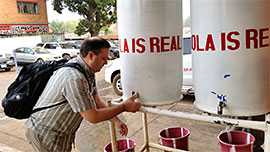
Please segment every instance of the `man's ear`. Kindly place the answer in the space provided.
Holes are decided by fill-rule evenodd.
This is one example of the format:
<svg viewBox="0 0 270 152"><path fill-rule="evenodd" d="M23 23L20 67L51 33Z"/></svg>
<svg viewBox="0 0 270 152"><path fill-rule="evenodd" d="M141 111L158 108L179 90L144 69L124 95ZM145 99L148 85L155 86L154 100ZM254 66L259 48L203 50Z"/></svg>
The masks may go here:
<svg viewBox="0 0 270 152"><path fill-rule="evenodd" d="M90 59L92 60L94 58L95 54L93 52L89 52L88 54Z"/></svg>

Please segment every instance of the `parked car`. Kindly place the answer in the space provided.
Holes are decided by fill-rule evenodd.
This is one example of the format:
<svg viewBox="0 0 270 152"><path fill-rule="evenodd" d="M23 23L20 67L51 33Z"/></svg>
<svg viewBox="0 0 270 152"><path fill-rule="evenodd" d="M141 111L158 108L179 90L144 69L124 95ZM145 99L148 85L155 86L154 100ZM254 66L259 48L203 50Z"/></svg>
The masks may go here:
<svg viewBox="0 0 270 152"><path fill-rule="evenodd" d="M64 41L66 42L61 42L59 43L62 49L78 49L75 51L79 51L77 50L81 48L77 45L79 44L74 42L68 41Z"/></svg>
<svg viewBox="0 0 270 152"><path fill-rule="evenodd" d="M117 43L113 41L109 41L109 42L111 46L109 50L109 54L108 58L111 60L115 59L120 57L120 52L119 47Z"/></svg>
<svg viewBox="0 0 270 152"><path fill-rule="evenodd" d="M81 44L83 40L68 40L64 42L68 43L72 48L76 49L80 49Z"/></svg>
<svg viewBox="0 0 270 152"><path fill-rule="evenodd" d="M11 54L9 53L4 52L0 52L0 68L1 70L10 71L11 69L14 65L14 63L12 59L10 58Z"/></svg>
<svg viewBox="0 0 270 152"><path fill-rule="evenodd" d="M14 50L17 64L20 65L31 64L29 63L39 62L43 63L44 61L57 60L61 59L61 56L59 55L50 53L48 50L39 48L32 48L34 49L27 47L21 47Z"/></svg>
<svg viewBox="0 0 270 152"><path fill-rule="evenodd" d="M110 47L109 54L109 59L112 60L120 57L119 48L117 47Z"/></svg>
<svg viewBox="0 0 270 152"><path fill-rule="evenodd" d="M43 43L39 43L35 46L41 48L46 49L52 53L56 54L61 55L62 58L69 59L73 57L76 57L79 53L79 49L75 49L77 48L71 44L73 43L65 42L47 42Z"/></svg>
<svg viewBox="0 0 270 152"><path fill-rule="evenodd" d="M191 39L189 38L184 38L183 43L183 81L182 92L185 94L193 94L194 92L192 85L192 63L191 44ZM105 67L105 81L111 83L113 87L114 92L118 95L121 96L122 94L122 90L120 74L120 69L121 63L120 58L119 58L112 61Z"/></svg>

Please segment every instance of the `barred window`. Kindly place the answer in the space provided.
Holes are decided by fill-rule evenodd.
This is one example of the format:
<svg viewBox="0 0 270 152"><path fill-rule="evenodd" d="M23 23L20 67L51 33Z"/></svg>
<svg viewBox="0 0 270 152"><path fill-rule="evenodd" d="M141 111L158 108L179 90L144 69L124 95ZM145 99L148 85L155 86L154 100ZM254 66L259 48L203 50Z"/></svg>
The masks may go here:
<svg viewBox="0 0 270 152"><path fill-rule="evenodd" d="M17 2L17 6L18 10L19 13L28 14L38 14L39 12L39 8L37 3L25 2Z"/></svg>

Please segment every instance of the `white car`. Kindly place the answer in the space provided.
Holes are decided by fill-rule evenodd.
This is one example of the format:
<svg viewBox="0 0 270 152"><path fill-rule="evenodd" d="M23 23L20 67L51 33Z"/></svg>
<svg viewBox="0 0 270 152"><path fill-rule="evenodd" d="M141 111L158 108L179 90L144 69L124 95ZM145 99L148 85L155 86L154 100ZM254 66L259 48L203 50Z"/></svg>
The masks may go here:
<svg viewBox="0 0 270 152"><path fill-rule="evenodd" d="M62 58L69 59L78 55L79 53L79 49L78 49L70 43L68 42L47 42L43 43L39 43L35 46L37 47L41 47L40 48L46 49L51 52L51 53L60 55Z"/></svg>
<svg viewBox="0 0 270 152"><path fill-rule="evenodd" d="M10 53L0 52L0 67L1 71L2 69L6 71L10 71L13 66L14 66L14 62L13 61L10 57L11 57L11 54Z"/></svg>
<svg viewBox="0 0 270 152"><path fill-rule="evenodd" d="M48 50L39 48L32 48L34 49L27 47L21 47L14 50L17 64L19 65L23 65L32 63L36 62L40 62L42 63L46 61L57 60L61 59L61 56L59 55L50 53Z"/></svg>
<svg viewBox="0 0 270 152"><path fill-rule="evenodd" d="M182 90L183 94L192 94L194 93L192 81L192 61L191 46L191 42L190 38L184 38L183 43L183 83ZM113 87L115 93L120 96L122 95L122 89L120 77L120 70L121 62L119 58L118 59L112 60L109 64L105 66L105 81L111 83Z"/></svg>
<svg viewBox="0 0 270 152"><path fill-rule="evenodd" d="M109 42L111 46L109 50L109 59L112 60L118 58L119 58L119 52L120 52L119 48L118 43L117 43L113 41L107 41Z"/></svg>

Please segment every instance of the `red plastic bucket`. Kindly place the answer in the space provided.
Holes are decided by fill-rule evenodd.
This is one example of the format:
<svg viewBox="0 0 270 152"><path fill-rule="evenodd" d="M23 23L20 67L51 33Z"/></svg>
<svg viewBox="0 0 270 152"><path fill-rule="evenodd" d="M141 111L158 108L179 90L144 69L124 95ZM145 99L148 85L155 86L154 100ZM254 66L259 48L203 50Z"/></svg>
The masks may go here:
<svg viewBox="0 0 270 152"><path fill-rule="evenodd" d="M121 140L117 140L117 148L118 152L135 152L135 148L136 144L134 140L130 139L119 139ZM112 152L112 146L110 142L109 144L107 144L104 148L104 152Z"/></svg>
<svg viewBox="0 0 270 152"><path fill-rule="evenodd" d="M185 128L177 127L172 127L170 128L166 128L160 131L159 137L160 139L160 143L161 145L177 149L186 150L188 150L188 138L190 134L190 133L189 129Z"/></svg>
<svg viewBox="0 0 270 152"><path fill-rule="evenodd" d="M255 137L252 134L244 132L245 131L230 131L228 132L223 132L218 135L218 138L220 146L220 152L253 152L253 145L255 141Z"/></svg>

